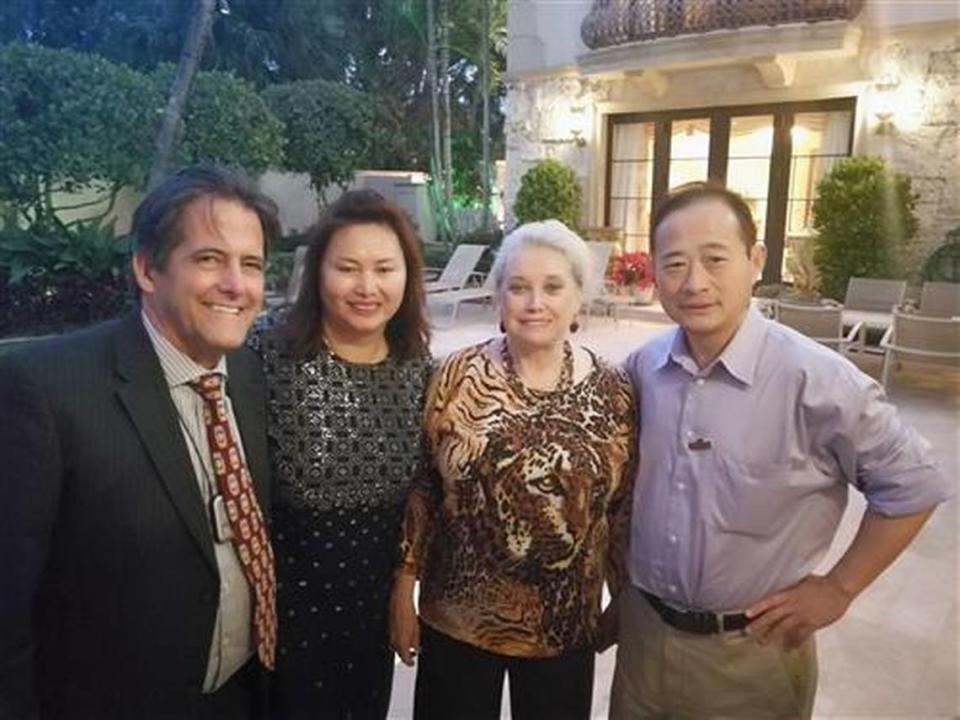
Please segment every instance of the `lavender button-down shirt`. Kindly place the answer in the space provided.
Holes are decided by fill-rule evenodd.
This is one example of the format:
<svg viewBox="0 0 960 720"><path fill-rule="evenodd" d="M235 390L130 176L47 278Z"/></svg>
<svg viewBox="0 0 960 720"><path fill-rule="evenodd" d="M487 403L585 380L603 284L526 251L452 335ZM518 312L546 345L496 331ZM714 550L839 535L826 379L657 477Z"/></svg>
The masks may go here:
<svg viewBox="0 0 960 720"><path fill-rule="evenodd" d="M814 570L828 549L847 502L848 484L863 492L872 510L892 517L927 509L952 494L952 487L933 462L926 442L902 423L895 408L887 402L880 386L840 355L750 309L720 358L700 371L687 349L681 330L672 330L632 354L625 363L637 393L640 418L639 467L634 493L629 569L632 583L678 607L719 611L743 609L771 592L792 585Z"/></svg>

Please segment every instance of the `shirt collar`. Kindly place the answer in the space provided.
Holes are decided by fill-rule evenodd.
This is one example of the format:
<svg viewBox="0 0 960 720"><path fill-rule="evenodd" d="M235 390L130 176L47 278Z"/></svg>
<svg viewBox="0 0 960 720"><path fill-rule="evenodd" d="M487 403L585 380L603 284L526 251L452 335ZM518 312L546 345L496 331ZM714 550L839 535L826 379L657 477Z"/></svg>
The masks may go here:
<svg viewBox="0 0 960 720"><path fill-rule="evenodd" d="M689 351L682 328L677 328L669 345L664 345L664 352L656 359L655 367L662 368L671 361L693 375L708 375L716 365L722 365L730 375L747 385L753 383L760 354L767 331L767 320L752 304L748 309L736 333L715 361L701 371Z"/></svg>
<svg viewBox="0 0 960 720"><path fill-rule="evenodd" d="M153 346L158 356L165 379L170 388L185 385L211 373L218 373L225 381L227 377L227 367L225 357L221 357L216 366L212 369L208 369L198 364L177 348L154 326L145 312L141 309L141 318Z"/></svg>

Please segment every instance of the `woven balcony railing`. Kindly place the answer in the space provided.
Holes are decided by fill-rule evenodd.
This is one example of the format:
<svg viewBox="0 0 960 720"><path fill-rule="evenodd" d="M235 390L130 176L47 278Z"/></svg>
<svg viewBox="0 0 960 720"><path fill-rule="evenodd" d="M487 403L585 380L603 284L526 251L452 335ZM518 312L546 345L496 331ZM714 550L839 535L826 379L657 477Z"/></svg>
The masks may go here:
<svg viewBox="0 0 960 720"><path fill-rule="evenodd" d="M591 49L605 48L631 42L752 26L771 26L795 23L809 23L833 20L851 20L861 11L865 0L595 0L592 8L581 24L581 35L584 42Z"/></svg>

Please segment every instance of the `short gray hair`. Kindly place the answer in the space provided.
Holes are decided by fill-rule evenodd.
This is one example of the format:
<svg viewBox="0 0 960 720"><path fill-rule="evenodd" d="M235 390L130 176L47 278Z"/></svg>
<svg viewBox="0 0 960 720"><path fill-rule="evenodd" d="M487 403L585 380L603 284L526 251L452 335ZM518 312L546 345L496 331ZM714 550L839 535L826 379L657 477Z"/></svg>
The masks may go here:
<svg viewBox="0 0 960 720"><path fill-rule="evenodd" d="M580 289L584 290L592 268L592 257L586 242L560 221L551 219L543 221L527 223L516 228L504 238L491 269L497 291L501 290L505 274L510 264L519 252L530 247L546 247L560 252L570 263L574 279Z"/></svg>

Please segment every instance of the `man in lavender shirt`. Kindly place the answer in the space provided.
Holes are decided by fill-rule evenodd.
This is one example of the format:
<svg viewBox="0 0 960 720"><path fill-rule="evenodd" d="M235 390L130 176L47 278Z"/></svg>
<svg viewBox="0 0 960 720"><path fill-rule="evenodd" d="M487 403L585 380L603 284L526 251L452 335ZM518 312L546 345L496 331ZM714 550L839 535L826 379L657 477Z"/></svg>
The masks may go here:
<svg viewBox="0 0 960 720"><path fill-rule="evenodd" d="M652 230L656 280L664 310L681 326L634 352L625 363L638 394L640 411L639 470L634 493L628 588L621 593L619 639L610 718L810 717L816 687L815 631L838 620L854 599L904 550L937 505L953 491L932 460L925 441L904 425L875 382L834 351L766 318L750 306L751 287L766 258L748 207L739 195L711 183L695 183L676 189L658 209ZM828 549L846 505L849 484L865 495L868 505L853 543L827 575L812 574Z"/></svg>

